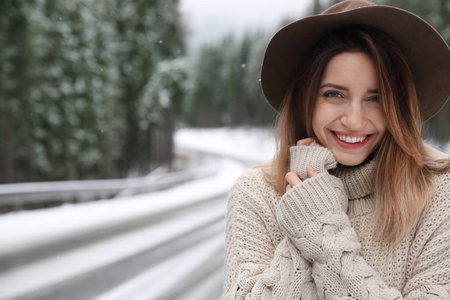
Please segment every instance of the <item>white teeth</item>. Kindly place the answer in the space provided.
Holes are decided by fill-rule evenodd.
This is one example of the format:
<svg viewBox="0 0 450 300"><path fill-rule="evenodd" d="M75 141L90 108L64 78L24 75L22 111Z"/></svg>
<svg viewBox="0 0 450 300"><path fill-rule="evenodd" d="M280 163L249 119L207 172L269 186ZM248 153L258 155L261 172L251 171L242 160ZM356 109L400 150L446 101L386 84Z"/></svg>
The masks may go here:
<svg viewBox="0 0 450 300"><path fill-rule="evenodd" d="M347 143L353 144L355 143L359 143L363 141L367 138L367 136L351 137L336 133L336 136L341 140Z"/></svg>

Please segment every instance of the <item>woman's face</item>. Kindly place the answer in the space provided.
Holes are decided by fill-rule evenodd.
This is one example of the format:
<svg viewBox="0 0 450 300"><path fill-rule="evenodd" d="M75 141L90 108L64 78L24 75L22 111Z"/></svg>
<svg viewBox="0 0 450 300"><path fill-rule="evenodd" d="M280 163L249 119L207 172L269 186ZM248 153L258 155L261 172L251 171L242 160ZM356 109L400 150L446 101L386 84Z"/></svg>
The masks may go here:
<svg viewBox="0 0 450 300"><path fill-rule="evenodd" d="M312 120L312 126L315 134L321 144L332 151L338 163L349 166L359 165L378 147L386 130L386 124L378 98L378 82L375 66L370 57L362 52L345 52L337 55L332 58L325 69L321 82Z"/></svg>

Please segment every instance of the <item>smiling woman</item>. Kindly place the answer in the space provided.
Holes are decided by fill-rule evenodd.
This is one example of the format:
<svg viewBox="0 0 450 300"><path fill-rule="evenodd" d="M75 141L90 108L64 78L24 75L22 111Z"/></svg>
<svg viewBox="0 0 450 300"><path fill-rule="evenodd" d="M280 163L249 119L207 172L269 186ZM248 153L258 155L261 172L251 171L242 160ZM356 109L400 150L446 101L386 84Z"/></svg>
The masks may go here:
<svg viewBox="0 0 450 300"><path fill-rule="evenodd" d="M269 103L280 113L277 130L279 147L275 160L250 170L235 183L229 198L227 233L225 299L450 299L450 157L431 148L423 142L420 133L421 124L433 116L445 105L450 93L450 53L448 45L429 24L409 12L389 6L378 6L367 1L349 0L334 5L321 14L296 21L278 31L268 45L262 66L261 79L262 88Z"/></svg>

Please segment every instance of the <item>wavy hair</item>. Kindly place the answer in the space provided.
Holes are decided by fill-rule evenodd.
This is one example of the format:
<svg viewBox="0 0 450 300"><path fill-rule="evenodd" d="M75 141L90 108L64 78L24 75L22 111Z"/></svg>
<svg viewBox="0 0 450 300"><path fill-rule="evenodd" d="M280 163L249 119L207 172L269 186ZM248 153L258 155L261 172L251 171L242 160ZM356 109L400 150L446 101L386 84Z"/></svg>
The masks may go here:
<svg viewBox="0 0 450 300"><path fill-rule="evenodd" d="M372 28L353 27L342 29L328 35L317 45L308 60L308 64L292 83L284 99L278 120L277 129L278 151L270 169L264 168L267 180L281 196L285 192L285 175L289 168L289 147L295 145L298 140L313 136L312 118L323 72L331 59L339 53L360 51L370 56L375 65L379 82L378 95L387 126L387 131L374 155L377 155L378 161L375 174L376 218L378 230L375 234L378 238L396 244L401 240L414 224L427 202L433 190L433 175L446 172L450 169L450 160L436 160L427 156L421 136L421 119L414 81L403 52L387 34Z"/></svg>

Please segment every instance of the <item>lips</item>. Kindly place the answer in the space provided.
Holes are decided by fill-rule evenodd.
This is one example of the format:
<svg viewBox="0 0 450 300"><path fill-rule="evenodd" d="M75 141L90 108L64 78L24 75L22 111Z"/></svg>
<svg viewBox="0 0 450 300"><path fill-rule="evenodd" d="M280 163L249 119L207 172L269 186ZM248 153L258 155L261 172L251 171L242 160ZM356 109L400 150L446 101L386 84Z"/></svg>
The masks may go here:
<svg viewBox="0 0 450 300"><path fill-rule="evenodd" d="M342 147L348 149L357 149L363 147L369 140L372 136L371 134L361 134L345 133L341 132L331 131L333 137L338 144Z"/></svg>

